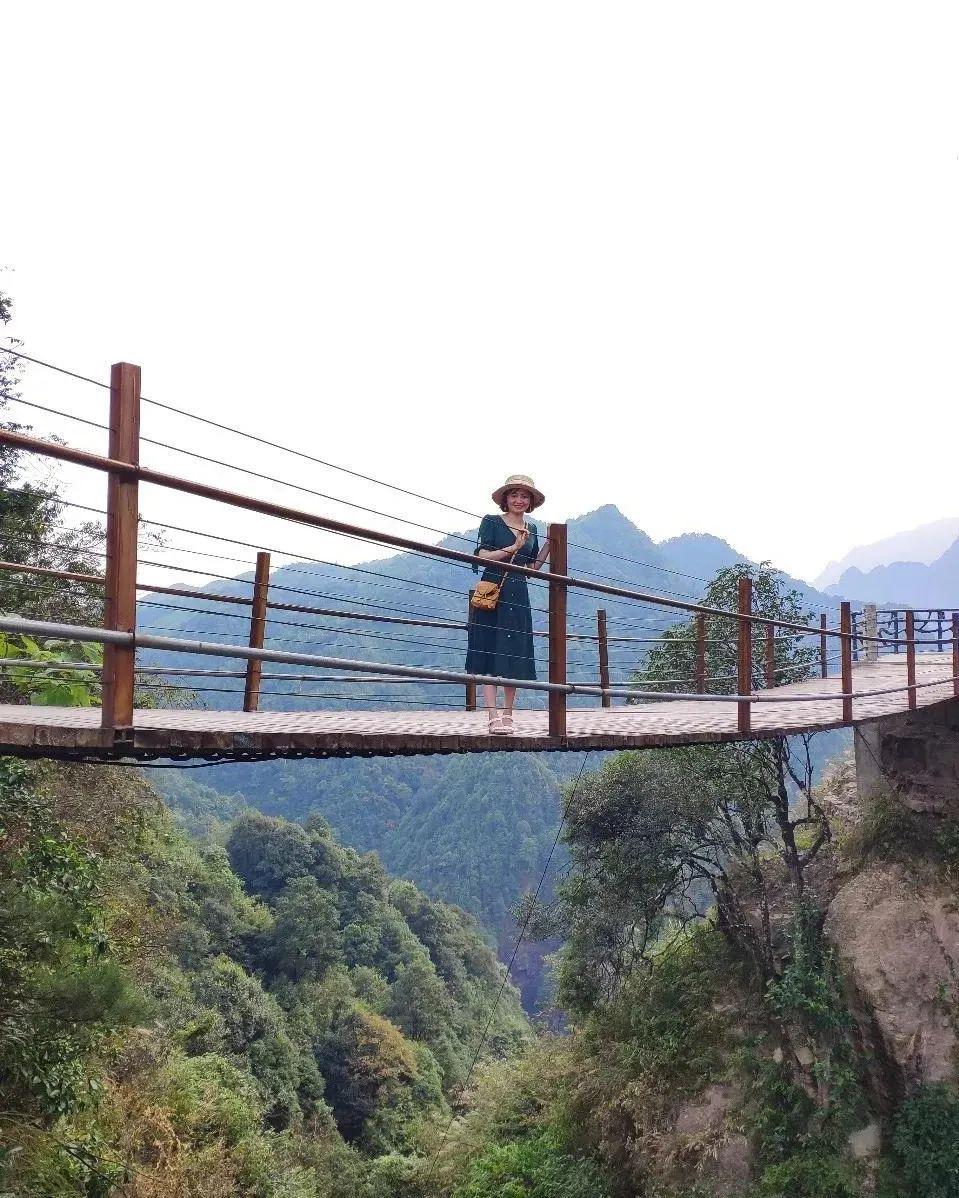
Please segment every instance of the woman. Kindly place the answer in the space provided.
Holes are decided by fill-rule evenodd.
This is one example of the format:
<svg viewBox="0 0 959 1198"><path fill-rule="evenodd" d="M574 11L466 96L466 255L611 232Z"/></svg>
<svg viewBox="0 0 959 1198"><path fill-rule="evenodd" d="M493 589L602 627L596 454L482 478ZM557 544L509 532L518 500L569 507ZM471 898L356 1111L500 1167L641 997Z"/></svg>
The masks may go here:
<svg viewBox="0 0 959 1198"><path fill-rule="evenodd" d="M526 576L495 568L495 563L511 562L538 570L549 556L548 542L540 550L536 527L526 523L526 515L544 502L545 497L528 476L512 475L491 494L502 514L484 516L479 529L476 554L492 564L483 571L482 581L503 582L497 606L492 610L470 609L466 671L474 674L530 680L535 679L531 610ZM489 684L483 686L485 705L488 712L490 733L507 735L513 732L513 709L516 687L503 687L504 707L501 714L497 709L497 686Z"/></svg>

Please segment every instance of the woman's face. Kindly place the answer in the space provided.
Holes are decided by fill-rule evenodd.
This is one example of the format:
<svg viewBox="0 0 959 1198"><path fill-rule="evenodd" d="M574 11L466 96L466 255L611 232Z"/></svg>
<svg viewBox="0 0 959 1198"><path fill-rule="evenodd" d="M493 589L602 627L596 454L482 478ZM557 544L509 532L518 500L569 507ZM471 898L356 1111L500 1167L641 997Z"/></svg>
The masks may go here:
<svg viewBox="0 0 959 1198"><path fill-rule="evenodd" d="M507 503L508 511L515 514L522 514L529 510L531 506L532 498L531 494L525 489L520 488L508 490L505 497Z"/></svg>

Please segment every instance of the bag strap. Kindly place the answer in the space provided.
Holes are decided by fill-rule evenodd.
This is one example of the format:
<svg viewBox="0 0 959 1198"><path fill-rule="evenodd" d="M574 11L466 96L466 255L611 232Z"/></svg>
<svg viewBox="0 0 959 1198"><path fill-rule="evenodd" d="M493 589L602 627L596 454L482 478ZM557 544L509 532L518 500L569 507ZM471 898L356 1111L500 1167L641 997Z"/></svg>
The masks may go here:
<svg viewBox="0 0 959 1198"><path fill-rule="evenodd" d="M505 582L508 576L508 571L502 569L502 565L511 563L515 557L518 550L514 550L508 559L505 559L505 562L500 564L501 572L501 576L499 580L499 585L502 586Z"/></svg>

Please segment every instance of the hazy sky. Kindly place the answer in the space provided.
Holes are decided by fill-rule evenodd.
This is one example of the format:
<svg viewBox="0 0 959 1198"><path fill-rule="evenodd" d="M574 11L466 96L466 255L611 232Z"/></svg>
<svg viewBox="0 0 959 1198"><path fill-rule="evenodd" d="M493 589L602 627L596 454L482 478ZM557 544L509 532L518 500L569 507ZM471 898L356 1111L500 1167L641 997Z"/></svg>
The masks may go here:
<svg viewBox="0 0 959 1198"><path fill-rule="evenodd" d="M4 180L0 192L0 281L18 305L12 332L31 354L101 378L119 358L143 365L143 393L480 512L489 509L489 491L510 471L531 472L549 497L543 516L560 519L612 501L655 538L704 529L807 578L855 544L956 513L959 289L959 7L952 3L512 3L114 4L88 3L5 5L2 55ZM145 433L449 530L470 521L148 409ZM144 491L145 514L350 562L372 555L369 547L276 527L189 500ZM351 519L350 509L146 447L144 462ZM103 420L104 393L31 367L24 396ZM99 431L30 417L85 448L105 448ZM76 498L97 505L103 482L77 483Z"/></svg>

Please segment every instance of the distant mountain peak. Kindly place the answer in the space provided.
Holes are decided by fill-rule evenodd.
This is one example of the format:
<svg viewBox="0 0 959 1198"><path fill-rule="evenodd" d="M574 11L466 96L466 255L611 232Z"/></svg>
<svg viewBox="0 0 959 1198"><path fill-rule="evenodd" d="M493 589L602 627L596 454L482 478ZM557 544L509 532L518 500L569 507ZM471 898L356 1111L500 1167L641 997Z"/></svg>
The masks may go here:
<svg viewBox="0 0 959 1198"><path fill-rule="evenodd" d="M633 529L637 528L615 504L608 503L581 515L570 518L570 522L578 524L595 520L608 521L616 521Z"/></svg>
<svg viewBox="0 0 959 1198"><path fill-rule="evenodd" d="M660 541L658 548L678 569L691 577L706 580L713 578L718 571L739 562L748 561L746 556L737 552L726 540L708 533L689 532Z"/></svg>
<svg viewBox="0 0 959 1198"><path fill-rule="evenodd" d="M855 547L837 561L831 561L814 581L814 585L821 589L832 588L853 567L863 572L868 572L877 567L909 562L930 565L946 551L959 537L959 517L950 517L927 523L868 544Z"/></svg>

